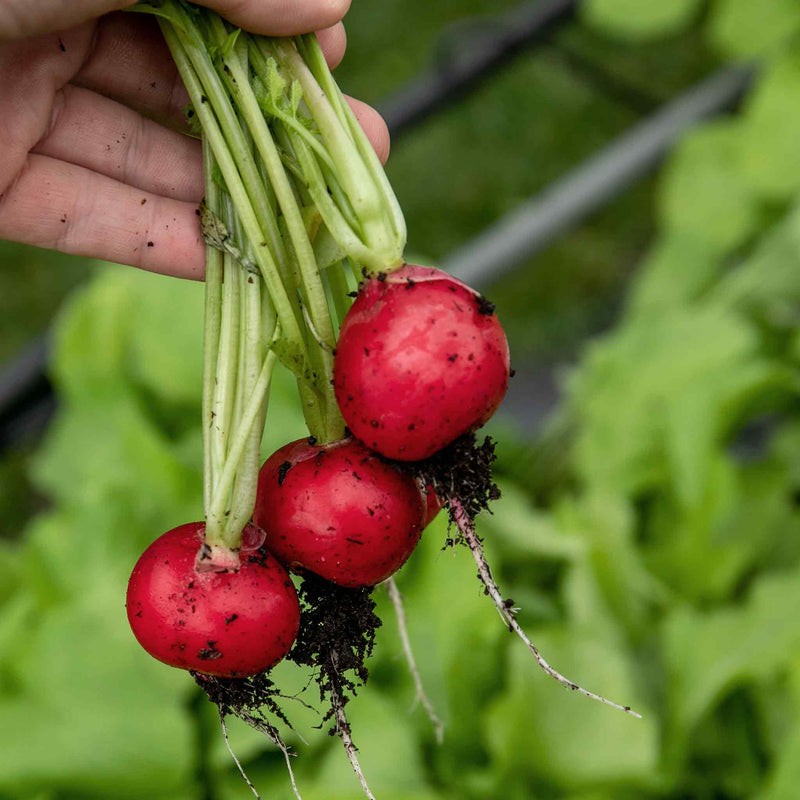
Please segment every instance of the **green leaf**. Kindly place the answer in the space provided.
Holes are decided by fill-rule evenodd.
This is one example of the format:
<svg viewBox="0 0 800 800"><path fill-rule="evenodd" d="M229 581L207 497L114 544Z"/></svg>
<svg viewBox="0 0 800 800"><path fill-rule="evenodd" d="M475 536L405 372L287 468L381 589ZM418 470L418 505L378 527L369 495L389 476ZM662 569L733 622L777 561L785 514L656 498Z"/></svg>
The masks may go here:
<svg viewBox="0 0 800 800"><path fill-rule="evenodd" d="M687 607L675 609L666 620L664 631L665 656L669 671L669 695L670 723L673 730L689 736L693 727L732 689L748 681L763 680L795 661L800 655L800 619L788 610L797 608L800 603L800 574L795 571L761 577L754 583L752 591L742 604L710 612L702 612Z"/></svg>
<svg viewBox="0 0 800 800"><path fill-rule="evenodd" d="M760 221L760 210L756 196L737 168L737 160L741 146L742 130L740 121L724 121L707 124L684 139L677 149L665 170L659 201L661 218L668 232L693 240L702 240L719 253L724 253L743 243L757 228Z"/></svg>
<svg viewBox="0 0 800 800"><path fill-rule="evenodd" d="M800 207L796 207L760 241L754 252L740 265L726 274L714 289L711 298L717 304L747 315L762 325L791 332L797 329L797 308L800 303Z"/></svg>
<svg viewBox="0 0 800 800"><path fill-rule="evenodd" d="M96 278L85 290L75 294L62 311L56 326L52 368L60 390L71 399L96 402L96 395L118 394L127 391L129 383L141 384L153 394L170 402L197 404L201 393L203 289L202 284L99 263Z"/></svg>
<svg viewBox="0 0 800 800"><path fill-rule="evenodd" d="M129 395L117 397L95 397L93 401L67 408L55 421L50 434L35 463L34 473L37 484L51 496L70 506L90 507L114 497L117 504L125 500L135 503L136 514L140 519L160 514L167 508L184 514L193 509L190 520L202 512L200 464L189 468L179 460L170 442Z"/></svg>
<svg viewBox="0 0 800 800"><path fill-rule="evenodd" d="M230 56L242 31L240 28L236 28L227 35L224 41L220 46L220 52L223 57L226 58Z"/></svg>
<svg viewBox="0 0 800 800"><path fill-rule="evenodd" d="M604 33L622 38L637 39L646 39L669 35L681 30L695 19L702 6L701 0L660 0L656 2L641 2L641 0L591 0L585 4L582 14L584 20Z"/></svg>
<svg viewBox="0 0 800 800"><path fill-rule="evenodd" d="M723 266L723 261L715 244L709 241L704 234L698 235L686 230L664 232L653 245L633 278L628 305L628 313L632 315L657 313L668 308L690 303L698 299L713 285Z"/></svg>
<svg viewBox="0 0 800 800"><path fill-rule="evenodd" d="M564 533L562 528L556 525L550 516L539 512L534 508L526 494L518 487L510 483L498 481L501 492L501 500L496 503L496 512L481 519L482 526L492 539L500 542L513 553L523 556L535 556L539 558L571 561L583 555L585 551L585 545L578 536Z"/></svg>
<svg viewBox="0 0 800 800"><path fill-rule="evenodd" d="M293 116L296 116L301 102L303 98L303 92L301 84L298 80L293 80L291 85L289 103Z"/></svg>
<svg viewBox="0 0 800 800"><path fill-rule="evenodd" d="M326 226L320 225L316 234L313 238L313 246L315 259L318 265L321 270L326 269L334 264L339 262L346 258L346 254L344 250L333 237Z"/></svg>
<svg viewBox="0 0 800 800"><path fill-rule="evenodd" d="M800 725L795 725L790 734L783 743L778 753L771 773L765 783L763 791L758 794L756 800L794 800L797 794L797 788L800 783Z"/></svg>
<svg viewBox="0 0 800 800"><path fill-rule="evenodd" d="M386 698L373 688L362 692L347 705L347 713L352 725L354 741L359 750L358 756L367 779L376 796L390 800L433 800L437 795L428 790L420 752L407 707ZM327 748L314 785L302 789L303 800L357 800L364 797L358 781L341 746Z"/></svg>
<svg viewBox="0 0 800 800"><path fill-rule="evenodd" d="M133 380L144 386L154 395L168 402L198 407L202 391L203 354L202 349L203 335L202 331L204 287L202 283L177 279L145 272L126 270L128 302L135 304L134 328L128 331L128 365Z"/></svg>
<svg viewBox="0 0 800 800"><path fill-rule="evenodd" d="M162 6L161 0L139 0L135 4L126 8L125 11L146 14L159 17L168 21L174 26L186 31L180 16L170 9Z"/></svg>
<svg viewBox="0 0 800 800"><path fill-rule="evenodd" d="M319 384L319 380L299 344L290 340L281 334L271 340L270 347L276 354L281 363L312 390L319 397L323 397L323 391Z"/></svg>
<svg viewBox="0 0 800 800"><path fill-rule="evenodd" d="M0 561L3 565L3 569L0 573L0 606L20 588L19 552L17 547L9 541L0 539Z"/></svg>
<svg viewBox="0 0 800 800"><path fill-rule="evenodd" d="M93 609L82 606L64 606L48 614L30 633L27 649L19 664L20 687L11 699L0 700L0 744L4 766L0 773L0 791L29 791L53 789L77 793L84 797L161 798L189 788L191 777L191 737L178 684L189 686L185 676L158 664L141 651L128 631L121 601ZM173 680L166 682L154 673L168 672Z"/></svg>
<svg viewBox="0 0 800 800"><path fill-rule="evenodd" d="M680 395L676 394L667 407L665 420L667 456L671 463L674 493L678 502L687 508L693 508L702 504L705 496L706 479L720 443L752 409L750 405L774 392L791 392L795 381L790 373L774 361L742 361L734 371L720 370L709 373L706 379L684 387Z"/></svg>
<svg viewBox="0 0 800 800"><path fill-rule="evenodd" d="M800 7L795 0L759 0L755 3L751 0L715 0L709 26L711 39L727 55L747 58L765 54L779 47L800 29Z"/></svg>
<svg viewBox="0 0 800 800"><path fill-rule="evenodd" d="M679 510L669 500L663 499L650 515L648 530L649 543L645 552L648 565L673 589L694 600L726 599L746 575L771 563L783 566L797 561L796 550L791 549L798 531L797 515L791 505L792 481L787 462L780 457L750 464L738 464L718 453L713 459L703 503L689 510Z"/></svg>
<svg viewBox="0 0 800 800"><path fill-rule="evenodd" d="M771 61L748 100L743 121L740 166L742 177L753 189L770 201L786 201L800 188L800 161L797 157L797 132L800 127L800 105L796 102L800 88L800 55L793 47L789 52ZM800 5L792 1L798 29L800 29Z"/></svg>
<svg viewBox="0 0 800 800"><path fill-rule="evenodd" d="M737 376L747 367L745 374L754 381L761 381L764 372L749 369L757 356L756 333L733 314L714 307L683 309L636 319L605 341L594 344L580 372L572 377L571 403L582 425L576 441L577 467L588 483L606 487L610 492L635 493L665 481L670 474L672 454L679 452L672 437L683 421L697 430L699 426L686 416L706 403L708 429L689 454L683 453L681 463L695 469L694 476L702 475L708 458L708 441L719 442L737 410L736 399L747 398L751 383L743 385ZM688 394L697 397L691 410L683 398Z"/></svg>
<svg viewBox="0 0 800 800"><path fill-rule="evenodd" d="M553 666L571 679L614 700L631 705L644 714L644 719L638 720L560 687L539 668L521 643L510 650L507 671L508 691L491 706L485 723L494 764L505 774L520 774L568 789L620 781L645 785L649 781L658 761L658 731L655 717L637 697L630 662L623 650L582 630L564 627L550 631L533 631L532 639Z"/></svg>
<svg viewBox="0 0 800 800"><path fill-rule="evenodd" d="M595 491L574 500L565 497L554 510L554 521L566 537L580 539L586 556L570 570L566 584L566 594L571 619L589 628L617 633L622 625L630 635L643 635L650 621L653 608L665 601L665 591L645 568L635 546L635 520L632 507L622 498Z"/></svg>
<svg viewBox="0 0 800 800"><path fill-rule="evenodd" d="M469 783L485 758L484 738L476 725L491 698L501 689L503 652L511 642L507 631L488 598L482 592L471 556L465 548L459 547L451 552L441 551L447 533L445 515L441 513L427 529L411 560L396 577L399 589L404 597L409 636L426 691L445 726L445 746L432 752L437 772L445 783L457 792ZM399 664L403 680L401 696L409 708L413 701L414 691L404 666L393 613L385 601L382 606L383 627L379 633L377 652ZM432 741L432 731L421 709L417 706L413 718L420 736ZM497 571L500 563L490 537L485 542L488 557ZM497 503L498 513L503 500Z"/></svg>
<svg viewBox="0 0 800 800"><path fill-rule="evenodd" d="M267 59L267 82L266 86L270 100L275 108L280 108L283 100L287 83L279 71L277 63L274 58Z"/></svg>
<svg viewBox="0 0 800 800"><path fill-rule="evenodd" d="M51 369L61 395L69 399L91 397L98 393L106 394L110 384L116 393L125 382L127 333L135 306L130 301L126 273L131 271L121 267L114 268L99 266L94 279L87 288L74 294L62 309L55 328Z"/></svg>

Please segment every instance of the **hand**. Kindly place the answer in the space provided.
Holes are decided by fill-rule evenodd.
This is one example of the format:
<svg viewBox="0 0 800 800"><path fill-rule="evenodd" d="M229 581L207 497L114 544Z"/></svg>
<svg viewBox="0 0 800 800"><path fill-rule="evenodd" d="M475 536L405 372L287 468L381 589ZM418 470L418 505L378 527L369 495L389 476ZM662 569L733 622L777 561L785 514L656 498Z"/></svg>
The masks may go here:
<svg viewBox="0 0 800 800"><path fill-rule="evenodd" d="M189 101L154 19L139 14L102 13L131 4L129 0L0 0L0 186L0 238L127 264L182 277L202 278L205 258L195 211L203 195L200 142L186 135L184 109ZM347 8L348 0L306 0L290 3L280 0L202 0L234 22L258 33L285 35L316 29L328 62L334 67L344 55L346 39L340 20ZM379 114L363 103L349 100L382 161L388 153L388 132Z"/></svg>

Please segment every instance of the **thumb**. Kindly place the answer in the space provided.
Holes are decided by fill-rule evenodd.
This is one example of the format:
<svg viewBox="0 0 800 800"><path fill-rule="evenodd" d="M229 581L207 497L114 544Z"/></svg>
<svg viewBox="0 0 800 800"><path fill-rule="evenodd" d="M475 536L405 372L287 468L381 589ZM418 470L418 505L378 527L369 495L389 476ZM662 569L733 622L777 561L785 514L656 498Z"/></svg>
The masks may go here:
<svg viewBox="0 0 800 800"><path fill-rule="evenodd" d="M211 8L236 25L252 32L277 36L284 36L321 30L332 26L341 20L349 8L350 0L195 0L199 4Z"/></svg>

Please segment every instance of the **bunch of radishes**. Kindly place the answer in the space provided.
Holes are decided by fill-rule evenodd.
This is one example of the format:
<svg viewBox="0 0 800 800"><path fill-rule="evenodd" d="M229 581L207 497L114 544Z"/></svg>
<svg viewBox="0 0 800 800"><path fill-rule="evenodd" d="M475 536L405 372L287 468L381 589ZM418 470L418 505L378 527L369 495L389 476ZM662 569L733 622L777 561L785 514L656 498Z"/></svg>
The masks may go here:
<svg viewBox="0 0 800 800"><path fill-rule="evenodd" d="M336 585L353 588L375 585L390 577L409 558L425 526L440 508L440 501L415 473L413 462L424 459L487 421L504 397L509 377L509 353L504 333L492 309L480 295L440 271L407 265L395 272L365 281L341 328L335 357L334 384L340 409L353 436L326 443L310 438L288 444L273 454L261 468L253 520L232 568L205 567L204 523L187 524L165 534L146 551L133 571L128 592L128 613L135 635L152 656L174 666L225 677L242 677L268 669L289 652L299 625L299 608L293 586L284 569L315 574Z"/></svg>
<svg viewBox="0 0 800 800"><path fill-rule="evenodd" d="M148 652L165 663L224 680L251 681L289 654L303 621L290 570L331 587L329 602L314 588L317 608L365 597L364 590L386 580L409 558L425 526L444 504L475 559L479 574L499 612L551 676L590 696L549 667L522 632L492 578L473 525L475 515L493 495L490 448L471 445L466 437L490 419L506 392L510 373L508 345L493 306L474 290L436 269L405 264L404 218L379 161L332 76L314 35L283 39L252 36L184 0L143 0L131 9L156 15L190 96L192 117L203 137L206 198L198 214L207 248L203 402L205 520L171 530L153 543L136 564L128 587L128 616L135 635ZM304 635L330 618L317 614L303 629L303 663L318 667L339 732L359 776L337 676L349 648L356 673L365 652L358 629L345 643L328 642L324 631ZM265 423L271 374L277 360L294 373L310 438L284 445L260 467L259 451Z"/></svg>

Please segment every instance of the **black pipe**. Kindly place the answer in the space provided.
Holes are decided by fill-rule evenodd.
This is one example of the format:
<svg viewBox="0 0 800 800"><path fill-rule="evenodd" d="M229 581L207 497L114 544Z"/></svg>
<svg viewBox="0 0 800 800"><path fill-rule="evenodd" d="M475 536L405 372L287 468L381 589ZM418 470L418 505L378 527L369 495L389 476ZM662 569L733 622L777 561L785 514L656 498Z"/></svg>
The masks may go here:
<svg viewBox="0 0 800 800"><path fill-rule="evenodd" d="M38 431L44 427L54 406L52 387L46 373L49 336L43 334L26 347L0 374L0 451L23 439L29 433Z"/></svg>
<svg viewBox="0 0 800 800"><path fill-rule="evenodd" d="M456 102L485 77L499 69L528 46L543 38L573 15L578 5L577 0L539 0L525 3L505 14L480 22L482 32L473 36L454 37L455 41L446 56L440 56L433 67L388 97L378 107L394 139L429 116Z"/></svg>

